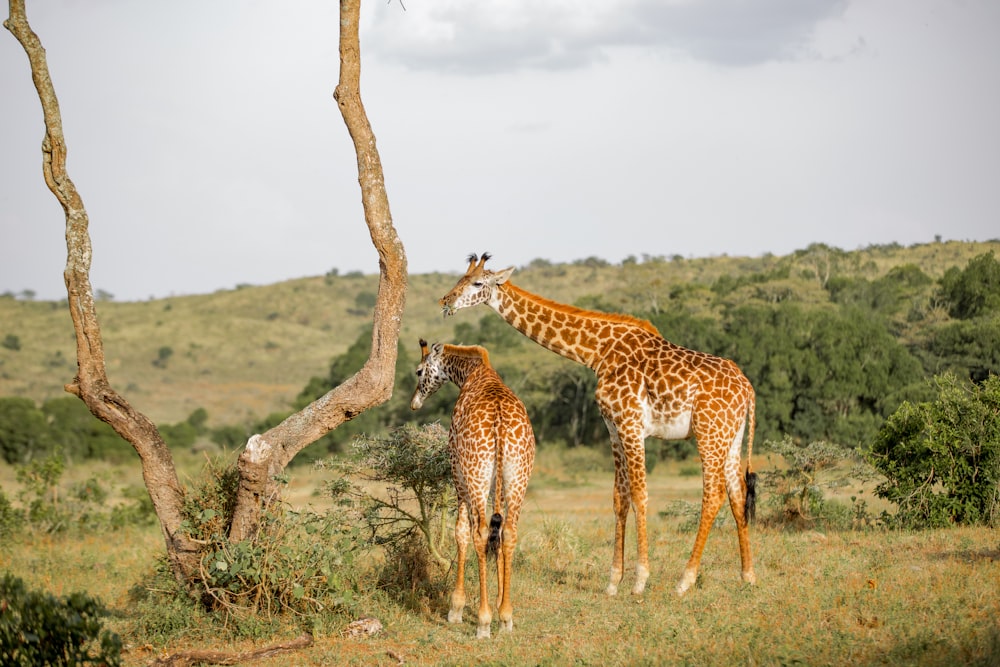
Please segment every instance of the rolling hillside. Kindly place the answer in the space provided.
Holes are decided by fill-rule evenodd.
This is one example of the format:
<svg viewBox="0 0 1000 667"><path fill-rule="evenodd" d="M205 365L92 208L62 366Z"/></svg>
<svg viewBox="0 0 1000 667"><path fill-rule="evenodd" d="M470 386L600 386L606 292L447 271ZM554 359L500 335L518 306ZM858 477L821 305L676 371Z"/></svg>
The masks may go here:
<svg viewBox="0 0 1000 667"><path fill-rule="evenodd" d="M127 303L102 302L98 305L110 381L125 397L159 424L181 421L197 408L207 409L210 424L240 423L285 409L312 376L326 375L331 360L345 351L369 324L377 285L377 275L327 275L207 294ZM513 279L522 287L565 303L598 303L625 312L646 312L669 308L680 292L709 288L718 281L759 276L774 293L807 303L824 301L823 283L832 275L874 279L899 266L911 263L936 280L951 266L964 267L971 258L992 251L1000 256L1000 241L928 243L910 247L876 246L849 252L816 245L785 257L641 258L613 265L592 258L557 266L540 259L518 269ZM24 301L7 294L0 303L0 396L25 396L40 402L60 395L75 373L75 337L65 303ZM462 258L455 258L455 273L411 275L401 339L415 357L418 337L453 342L456 324L476 325L483 317L496 317L485 308L444 320L436 303L465 268ZM562 360L527 343L503 354L505 363L556 364ZM697 308L698 298L687 298L685 308ZM505 266L500 256L491 262L494 269ZM784 266L779 278L765 278Z"/></svg>

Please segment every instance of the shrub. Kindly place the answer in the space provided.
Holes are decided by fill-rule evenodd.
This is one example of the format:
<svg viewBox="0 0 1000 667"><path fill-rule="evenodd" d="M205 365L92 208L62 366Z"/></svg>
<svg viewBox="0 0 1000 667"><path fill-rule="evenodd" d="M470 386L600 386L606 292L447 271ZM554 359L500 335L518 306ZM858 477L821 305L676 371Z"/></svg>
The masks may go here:
<svg viewBox="0 0 1000 667"><path fill-rule="evenodd" d="M46 593L28 590L23 581L7 573L0 580L0 664L13 667L32 667L36 665L121 665L122 642L116 634L102 629L100 619L108 614L101 602L82 593L74 593L60 599Z"/></svg>
<svg viewBox="0 0 1000 667"><path fill-rule="evenodd" d="M33 400L22 397L0 397L0 457L9 464L17 464L45 454L52 449L52 441L45 415L36 406Z"/></svg>
<svg viewBox="0 0 1000 667"><path fill-rule="evenodd" d="M23 512L13 506L10 501L0 488L0 545L8 544L11 537L19 532L24 522L24 517Z"/></svg>
<svg viewBox="0 0 1000 667"><path fill-rule="evenodd" d="M122 495L132 502L123 502L109 508L106 501L112 493L95 476L66 487L61 483L66 461L58 453L16 468L16 480L21 486L16 496L24 510L13 507L0 491L0 537L24 530L31 532L58 533L73 530L117 529L129 525L147 525L155 520L155 512L145 487L131 487L122 490Z"/></svg>
<svg viewBox="0 0 1000 667"><path fill-rule="evenodd" d="M19 351L21 348L21 344L20 340L18 336L13 334L7 334L3 340L0 344L5 348L14 351Z"/></svg>
<svg viewBox="0 0 1000 667"><path fill-rule="evenodd" d="M888 479L876 488L877 495L897 504L898 510L893 522L905 527L933 527L957 524L980 525L996 525L1000 520L1000 376L991 376L981 385L959 381L951 374L936 378L938 396L935 401L916 404L906 402L887 420L866 457Z"/></svg>
<svg viewBox="0 0 1000 667"><path fill-rule="evenodd" d="M835 527L848 528L854 519L867 524L863 504L856 504L853 513L844 505L826 498L825 492L848 485L852 480L869 481L874 477L873 472L853 451L824 441L816 441L800 447L787 435L780 441L765 441L763 448L770 452L781 455L787 467L770 469L759 473L761 486L768 490L769 503L776 512L769 520L784 524L822 523Z"/></svg>
<svg viewBox="0 0 1000 667"><path fill-rule="evenodd" d="M285 612L303 615L346 604L353 596L352 565L357 542L357 529L344 523L336 514L321 515L310 511L295 512L278 502L271 503L265 510L257 534L239 543L230 542L227 535L238 483L235 467L226 468L210 461L200 483L186 495L182 528L203 545L201 582L203 589L202 601L207 609L224 611L227 621L245 621L250 629L262 619L269 621ZM240 632L239 622L234 631Z"/></svg>
<svg viewBox="0 0 1000 667"><path fill-rule="evenodd" d="M392 430L387 437L361 436L354 442L354 459L320 462L316 464L333 468L341 476L327 484L326 490L354 521L363 523L370 545L384 547L386 554L386 562L380 575L380 583L400 594L408 604L418 594L435 594L435 581L441 583L439 575L451 564L451 558L444 555L445 541L449 534L446 518L454 497L446 432L438 423L423 426L407 425ZM359 484L358 481L377 482L376 486ZM414 588L418 583L424 587L418 591ZM371 488L381 489L377 495Z"/></svg>

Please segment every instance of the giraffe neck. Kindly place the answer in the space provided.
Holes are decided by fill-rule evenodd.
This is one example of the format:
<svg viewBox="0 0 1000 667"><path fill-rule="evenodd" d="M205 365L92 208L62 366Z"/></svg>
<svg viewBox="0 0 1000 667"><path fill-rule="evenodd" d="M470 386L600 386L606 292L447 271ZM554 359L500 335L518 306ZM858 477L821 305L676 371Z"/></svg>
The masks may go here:
<svg viewBox="0 0 1000 667"><path fill-rule="evenodd" d="M478 370L482 368L491 368L486 350L478 346L463 346L445 345L442 366L451 381L461 388L469 377Z"/></svg>
<svg viewBox="0 0 1000 667"><path fill-rule="evenodd" d="M648 322L627 316L585 310L552 301L526 291L507 281L499 287L489 305L512 326L532 340L553 352L594 369L599 365L614 337L614 331L623 327L638 327L659 335L658 331Z"/></svg>

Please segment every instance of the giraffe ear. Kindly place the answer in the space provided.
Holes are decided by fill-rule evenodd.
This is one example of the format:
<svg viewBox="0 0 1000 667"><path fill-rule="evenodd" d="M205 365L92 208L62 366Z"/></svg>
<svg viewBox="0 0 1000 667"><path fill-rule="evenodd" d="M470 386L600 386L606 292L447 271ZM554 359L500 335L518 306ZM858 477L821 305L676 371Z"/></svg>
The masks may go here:
<svg viewBox="0 0 1000 667"><path fill-rule="evenodd" d="M506 282L510 277L514 271L514 267L512 266L497 272L494 274L495 278L495 284L500 285Z"/></svg>
<svg viewBox="0 0 1000 667"><path fill-rule="evenodd" d="M437 354L441 354L443 350L444 345L441 343L433 343L432 348L433 352Z"/></svg>

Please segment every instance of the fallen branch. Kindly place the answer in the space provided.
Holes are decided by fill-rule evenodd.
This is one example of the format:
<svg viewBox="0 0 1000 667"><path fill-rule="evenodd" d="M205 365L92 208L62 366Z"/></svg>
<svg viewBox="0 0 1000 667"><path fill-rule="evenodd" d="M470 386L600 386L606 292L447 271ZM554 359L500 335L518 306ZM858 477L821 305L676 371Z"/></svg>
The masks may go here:
<svg viewBox="0 0 1000 667"><path fill-rule="evenodd" d="M197 664L232 665L270 657L285 652L306 648L312 645L313 641L312 635L306 633L289 642L281 643L242 653L228 653L204 650L184 651L157 660L151 664L155 667L185 667Z"/></svg>

